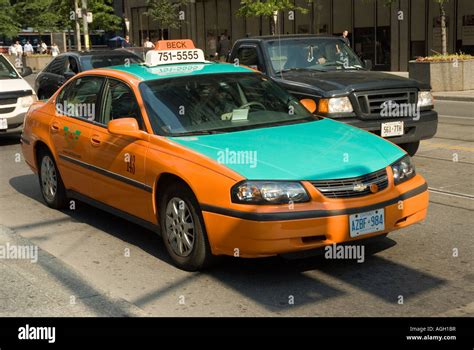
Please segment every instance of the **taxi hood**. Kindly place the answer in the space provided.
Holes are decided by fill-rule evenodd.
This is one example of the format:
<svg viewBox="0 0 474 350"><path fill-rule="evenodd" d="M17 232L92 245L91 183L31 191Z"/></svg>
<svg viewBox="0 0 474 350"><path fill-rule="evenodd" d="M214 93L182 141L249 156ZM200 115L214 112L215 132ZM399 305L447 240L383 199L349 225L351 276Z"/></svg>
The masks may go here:
<svg viewBox="0 0 474 350"><path fill-rule="evenodd" d="M389 142L366 131L328 119L322 119L318 121L289 125L261 128L220 134L186 137L170 137L171 140L204 155L233 170L249 180L314 180L346 178L360 176L382 169L405 155L403 150Z"/></svg>

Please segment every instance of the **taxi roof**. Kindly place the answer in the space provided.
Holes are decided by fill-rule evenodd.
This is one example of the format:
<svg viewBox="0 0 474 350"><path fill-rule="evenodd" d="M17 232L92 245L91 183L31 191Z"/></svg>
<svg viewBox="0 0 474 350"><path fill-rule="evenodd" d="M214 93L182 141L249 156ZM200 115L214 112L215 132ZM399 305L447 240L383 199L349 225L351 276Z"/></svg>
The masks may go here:
<svg viewBox="0 0 474 350"><path fill-rule="evenodd" d="M234 64L218 62L207 62L205 63L187 63L173 64L150 67L143 64L135 64L107 67L107 69L120 71L132 75L138 79L144 81L177 77L211 74L234 73L245 73L256 72L248 67L240 66L235 66Z"/></svg>

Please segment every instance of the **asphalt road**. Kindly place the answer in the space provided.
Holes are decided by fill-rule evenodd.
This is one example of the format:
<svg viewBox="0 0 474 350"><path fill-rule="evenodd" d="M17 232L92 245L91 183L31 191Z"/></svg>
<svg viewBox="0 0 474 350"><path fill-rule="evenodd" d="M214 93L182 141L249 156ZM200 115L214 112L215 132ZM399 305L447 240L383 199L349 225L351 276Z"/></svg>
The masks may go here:
<svg viewBox="0 0 474 350"><path fill-rule="evenodd" d="M431 191L429 214L426 221L391 234L386 238L372 243L366 247L366 259L362 264L352 260L327 260L320 256L299 260L287 260L278 257L253 260L226 258L212 270L200 273L190 273L179 270L172 265L159 238L152 232L79 202L75 210L57 211L49 209L42 200L37 179L22 160L16 162L20 149L18 138L0 138L0 243L8 241L39 245L40 259L37 264L0 259L0 316L15 315L143 315L166 316L421 316L474 316L474 272L473 265L474 237L474 121L473 104L466 104L462 110L440 118L439 131L436 138L423 142L420 151L414 159L418 172L426 177Z"/></svg>

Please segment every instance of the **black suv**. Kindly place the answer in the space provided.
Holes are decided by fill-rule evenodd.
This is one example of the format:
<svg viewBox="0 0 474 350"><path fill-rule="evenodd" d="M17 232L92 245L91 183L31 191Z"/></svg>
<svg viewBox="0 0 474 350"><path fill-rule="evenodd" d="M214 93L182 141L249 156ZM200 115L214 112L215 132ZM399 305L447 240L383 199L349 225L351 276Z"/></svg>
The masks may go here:
<svg viewBox="0 0 474 350"><path fill-rule="evenodd" d="M54 58L38 75L35 82L35 88L39 99L46 99L52 96L60 86L76 74L83 71L92 69L118 65L122 65L128 62L130 64L144 62L140 57L130 52L114 50L107 51L76 52L69 52L61 54Z"/></svg>
<svg viewBox="0 0 474 350"><path fill-rule="evenodd" d="M433 109L433 101L430 91L430 86L424 85L420 82L391 74L371 71L371 61L362 62L352 50L341 38L332 36L306 35L286 35L284 36L268 36L240 39L234 45L229 56L229 62L248 66L263 72L299 99L312 99L317 103L315 113L362 128L383 137L401 146L411 155L415 154L421 140L433 137L437 130L438 115Z"/></svg>

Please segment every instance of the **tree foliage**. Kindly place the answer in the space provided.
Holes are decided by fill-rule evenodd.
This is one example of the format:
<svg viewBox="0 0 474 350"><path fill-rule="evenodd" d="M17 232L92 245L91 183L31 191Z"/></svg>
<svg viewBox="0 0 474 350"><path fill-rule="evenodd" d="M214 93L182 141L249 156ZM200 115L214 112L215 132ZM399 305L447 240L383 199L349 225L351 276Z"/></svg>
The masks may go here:
<svg viewBox="0 0 474 350"><path fill-rule="evenodd" d="M17 35L20 29L20 25L14 18L14 10L9 0L0 0L0 35L3 35L7 37L13 37Z"/></svg>
<svg viewBox="0 0 474 350"><path fill-rule="evenodd" d="M162 29L168 28L175 29L179 28L183 21L179 17L180 8L185 5L189 3L189 0L178 0L174 1L170 0L148 0L149 10L145 13L153 19L157 21Z"/></svg>

